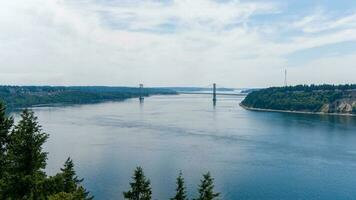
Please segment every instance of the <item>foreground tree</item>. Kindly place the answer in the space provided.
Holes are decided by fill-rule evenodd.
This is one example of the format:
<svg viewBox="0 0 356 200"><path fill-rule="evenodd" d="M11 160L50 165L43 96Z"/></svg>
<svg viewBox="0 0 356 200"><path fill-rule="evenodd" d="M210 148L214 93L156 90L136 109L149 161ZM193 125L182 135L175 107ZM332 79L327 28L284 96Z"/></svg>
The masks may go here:
<svg viewBox="0 0 356 200"><path fill-rule="evenodd" d="M70 193L61 192L50 196L49 196L48 200L75 200L74 197L74 195Z"/></svg>
<svg viewBox="0 0 356 200"><path fill-rule="evenodd" d="M78 184L80 184L83 180L84 179L79 179L77 175L76 177L76 171L75 173L73 161L69 158L65 161L64 168L61 168L61 175L63 178L63 187L64 185L63 191L68 193L76 191L77 189Z"/></svg>
<svg viewBox="0 0 356 200"><path fill-rule="evenodd" d="M123 192L124 198L130 200L151 200L152 190L151 192L150 180L145 177L143 170L141 167L137 167L132 178L133 180L134 181L130 183L131 188L129 191L125 192Z"/></svg>
<svg viewBox="0 0 356 200"><path fill-rule="evenodd" d="M72 160L68 158L60 172L56 175L52 177L48 177L43 170L46 168L47 153L43 151L42 145L46 142L48 135L42 131L41 126L38 124L37 119L32 111L25 109L21 114L21 119L11 132L13 125L13 118L5 116L5 107L0 102L0 199L11 200L19 199L26 200L68 199L79 200L89 200L93 198L89 194L80 184L84 180L78 178L74 170L74 165Z"/></svg>
<svg viewBox="0 0 356 200"><path fill-rule="evenodd" d="M74 192L70 193L62 192L60 192L56 194L49 196L48 200L85 200L89 198L84 194L86 193L85 189L81 186L79 186L78 190ZM93 199L93 197L90 197L90 199Z"/></svg>
<svg viewBox="0 0 356 200"><path fill-rule="evenodd" d="M5 178L7 171L8 162L7 161L7 147L9 140L9 136L10 130L13 126L13 118L6 115L5 109L6 109L4 104L0 102L0 199L5 199L4 192L5 182Z"/></svg>
<svg viewBox="0 0 356 200"><path fill-rule="evenodd" d="M36 200L44 198L40 189L43 182L46 177L45 173L43 171L46 165L47 153L43 152L42 145L46 142L48 135L41 130L41 126L38 124L37 119L32 111L25 109L21 115L21 119L14 129L10 136L8 147L9 175L9 179L7 181L9 199L32 199Z"/></svg>
<svg viewBox="0 0 356 200"><path fill-rule="evenodd" d="M176 195L172 198L170 199L173 200L187 200L186 189L184 185L184 179L182 175L182 172L180 172L178 177L177 178L176 182L177 186L176 191Z"/></svg>
<svg viewBox="0 0 356 200"><path fill-rule="evenodd" d="M202 178L201 183L199 186L199 190L198 188L199 193L199 197L195 200L217 200L219 195L221 194L217 193L214 193L214 187L213 180L214 180L211 176L209 171L208 173L204 174L203 175L203 180Z"/></svg>
<svg viewBox="0 0 356 200"><path fill-rule="evenodd" d="M81 184L83 179L78 178L74 169L74 164L72 160L68 158L65 163L63 168L61 168L61 172L52 177L47 178L43 186L44 186L43 190L44 190L49 199L63 199L84 200L90 200L94 197L90 195Z"/></svg>
<svg viewBox="0 0 356 200"><path fill-rule="evenodd" d="M63 191L61 192L72 193L74 197L80 197L80 199L89 200L94 198L88 194L90 193L88 192L80 185L83 181L85 179L80 179L76 174L74 167L73 161L69 158L65 161L64 168L61 168L61 173L58 175L62 177L63 181L62 180L63 186Z"/></svg>

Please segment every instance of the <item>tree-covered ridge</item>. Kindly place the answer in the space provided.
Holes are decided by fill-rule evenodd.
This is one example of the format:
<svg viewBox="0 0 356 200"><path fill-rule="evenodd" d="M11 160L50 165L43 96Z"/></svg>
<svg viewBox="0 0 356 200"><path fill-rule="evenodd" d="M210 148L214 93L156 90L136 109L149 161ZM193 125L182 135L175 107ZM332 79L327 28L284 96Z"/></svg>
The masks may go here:
<svg viewBox="0 0 356 200"><path fill-rule="evenodd" d="M299 111L314 112L335 113L356 114L356 84L350 84L346 85L302 85L283 87L273 87L252 92L243 100L241 104L246 107L250 108L267 109L278 110Z"/></svg>
<svg viewBox="0 0 356 200"><path fill-rule="evenodd" d="M114 101L137 97L141 95L146 96L160 94L176 94L176 92L172 90L159 88L146 88L142 89L133 87L116 87L94 86L57 87L44 86L0 86L0 100L6 103L8 108L19 108L47 104L78 104L93 103L107 101Z"/></svg>

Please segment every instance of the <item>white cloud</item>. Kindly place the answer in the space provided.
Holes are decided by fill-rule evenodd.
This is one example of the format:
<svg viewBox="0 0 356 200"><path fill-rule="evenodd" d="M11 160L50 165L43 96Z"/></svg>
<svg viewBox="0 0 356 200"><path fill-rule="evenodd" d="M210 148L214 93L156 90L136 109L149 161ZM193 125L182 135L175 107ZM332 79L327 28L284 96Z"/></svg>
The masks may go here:
<svg viewBox="0 0 356 200"><path fill-rule="evenodd" d="M276 3L246 3L238 1L228 1L223 3L209 0L178 0L166 2L154 1L121 1L67 0L30 0L25 2L18 0L9 0L0 2L0 71L1 84L43 84L66 85L135 85L141 82L151 85L206 85L212 82L219 82L223 85L240 87L251 86L262 86L283 83L279 80L280 72L287 64L286 55L306 49L340 42L356 40L356 28L353 21L356 14L352 14L335 19L324 17L305 17L294 22L285 23L285 27L276 26L271 22L266 32L265 26L253 25L249 22L254 16L265 15L282 12ZM284 31L303 31L303 34L283 35ZM276 37L287 37L284 42L270 38L270 33ZM327 77L327 80L341 81L340 77Z"/></svg>
<svg viewBox="0 0 356 200"><path fill-rule="evenodd" d="M338 17L328 15L325 11L319 10L312 14L313 15L306 16L300 20L293 23L294 27L297 28L301 29L303 32L308 33L318 33L327 31L344 29L349 28L356 28L356 13L349 14L344 16Z"/></svg>

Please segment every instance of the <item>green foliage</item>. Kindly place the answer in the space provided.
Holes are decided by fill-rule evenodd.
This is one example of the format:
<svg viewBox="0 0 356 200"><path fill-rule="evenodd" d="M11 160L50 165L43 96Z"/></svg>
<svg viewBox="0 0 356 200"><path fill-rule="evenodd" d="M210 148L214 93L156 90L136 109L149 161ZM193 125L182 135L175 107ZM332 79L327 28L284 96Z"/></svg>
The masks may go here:
<svg viewBox="0 0 356 200"><path fill-rule="evenodd" d="M32 111L26 109L22 112L21 117L22 118L16 126L10 136L10 140L8 146L8 160L9 164L8 171L9 175L6 181L8 194L11 199L42 199L42 195L40 190L41 184L45 177L45 173L42 171L46 165L47 153L43 151L42 146L48 138L47 134L42 132L41 128L37 121L37 119Z"/></svg>
<svg viewBox="0 0 356 200"><path fill-rule="evenodd" d="M301 111L318 112L322 107L325 104L331 103L346 96L347 96L355 90L356 90L356 85L341 85L337 86L331 85L318 85L320 86L312 85L309 86L305 85L296 85L298 86L280 87L274 87L251 92L242 102L242 105L254 108L267 109L282 110Z"/></svg>
<svg viewBox="0 0 356 200"><path fill-rule="evenodd" d="M5 183L5 178L7 170L8 165L7 158L7 147L9 140L9 135L10 131L13 126L13 118L6 116L5 108L4 104L0 102L0 199L6 198L4 196L3 198Z"/></svg>
<svg viewBox="0 0 356 200"><path fill-rule="evenodd" d="M129 191L125 192L123 192L124 198L130 200L149 200L153 197L151 197L152 193L150 184L150 180L145 177L143 170L141 167L137 167L132 178L133 180L134 181L130 183L131 188Z"/></svg>
<svg viewBox="0 0 356 200"><path fill-rule="evenodd" d="M77 191L75 191L71 193L64 192L60 192L56 194L52 195L48 197L48 200L84 200L88 199L85 195L85 189L81 186L80 186Z"/></svg>
<svg viewBox="0 0 356 200"><path fill-rule="evenodd" d="M61 173L57 173L55 176L51 176L46 178L44 181L42 189L44 193L45 196L50 196L59 193L64 192L64 181L62 176Z"/></svg>
<svg viewBox="0 0 356 200"><path fill-rule="evenodd" d="M0 199L9 200L21 199L26 200L68 199L79 200L88 200L93 199L85 189L79 184L84 180L78 178L74 170L74 165L72 160L68 158L60 173L52 177L48 177L44 172L46 165L47 153L43 151L42 147L48 138L48 135L42 131L41 126L38 124L37 119L32 111L25 109L21 115L21 119L15 127L10 131L13 126L13 118L5 116L5 107L0 103L0 132L1 156Z"/></svg>
<svg viewBox="0 0 356 200"><path fill-rule="evenodd" d="M6 154L6 147L8 143L9 139L9 134L14 122L12 117L10 117L6 116L5 108L4 104L0 102L0 176L3 171L1 167L3 167L5 163L3 163L5 154Z"/></svg>
<svg viewBox="0 0 356 200"><path fill-rule="evenodd" d="M94 199L94 196L90 196L88 191L82 186L79 186L76 191L73 192L74 198L76 200L90 200Z"/></svg>
<svg viewBox="0 0 356 200"><path fill-rule="evenodd" d="M219 195L221 194L217 193L214 193L214 187L213 180L214 180L211 176L209 171L208 173L204 174L203 175L203 179L202 179L198 189L199 195L199 197L194 200L217 200Z"/></svg>
<svg viewBox="0 0 356 200"><path fill-rule="evenodd" d="M74 165L73 161L69 158L68 158L65 163L63 168L61 168L61 172L52 177L47 178L45 183L44 185L44 189L46 196L49 196L53 198L56 198L61 195L66 195L66 199L70 197L76 199L85 200L89 200L93 199L93 196L90 196L88 191L84 190L86 189L81 186L83 179L79 179L74 169Z"/></svg>
<svg viewBox="0 0 356 200"><path fill-rule="evenodd" d="M0 86L0 100L4 101L9 108L19 108L28 107L36 105L61 104L77 104L94 103L106 101L114 101L123 100L128 98L137 97L141 95L146 96L156 94L175 94L176 92L170 89L158 88L145 88L141 91L139 88L123 87L99 87L95 86L81 87L60 87L38 86Z"/></svg>
<svg viewBox="0 0 356 200"><path fill-rule="evenodd" d="M79 185L82 183L83 179L79 179L75 172L74 167L73 161L69 158L65 161L64 168L61 168L61 173L59 174L58 175L62 177L62 181L61 182L63 185L63 190L61 191L68 193L72 193L75 195L73 196L81 197L81 199L90 200L88 199L93 199L93 197L89 196L89 192L88 192L81 186Z"/></svg>
<svg viewBox="0 0 356 200"><path fill-rule="evenodd" d="M77 185L81 183L83 180L84 179L80 179L76 176L76 172L74 170L74 166L73 161L69 158L65 161L64 168L61 168L62 173L61 174L62 178L63 176L63 186L64 192L72 192L77 190Z"/></svg>
<svg viewBox="0 0 356 200"><path fill-rule="evenodd" d="M61 193L59 193L49 196L48 200L74 200L74 195L71 193L59 192Z"/></svg>
<svg viewBox="0 0 356 200"><path fill-rule="evenodd" d="M180 172L178 177L177 178L176 182L177 186L176 191L176 195L172 198L170 199L173 200L187 200L188 198L187 199L186 189L184 185L184 179L182 175L182 172Z"/></svg>

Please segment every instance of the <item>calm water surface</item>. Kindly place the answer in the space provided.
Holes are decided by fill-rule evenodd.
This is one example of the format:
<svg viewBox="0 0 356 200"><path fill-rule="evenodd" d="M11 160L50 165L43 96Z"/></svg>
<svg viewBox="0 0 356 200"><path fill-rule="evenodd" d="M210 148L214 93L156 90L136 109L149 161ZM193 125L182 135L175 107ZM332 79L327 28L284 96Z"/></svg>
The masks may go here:
<svg viewBox="0 0 356 200"><path fill-rule="evenodd" d="M216 190L221 192L222 199L243 199L250 200L269 199L273 200L282 199L330 199L335 200L356 199L356 118L278 113L255 112L247 111L238 106L241 97L224 96L220 98L214 109L209 95L180 95L178 96L157 96L146 98L144 103L140 104L137 99L117 102L78 106L47 108L36 108L35 111L44 130L51 135L44 148L49 152L47 171L51 176L58 171L68 156L72 157L75 162L78 174L85 179L84 184L97 199L122 199L122 192L128 189L131 175L136 166L143 166L146 175L151 179L154 199L167 199L174 194L175 178L181 169L185 177L190 197L196 197L196 188L203 172L210 171L215 178Z"/></svg>

